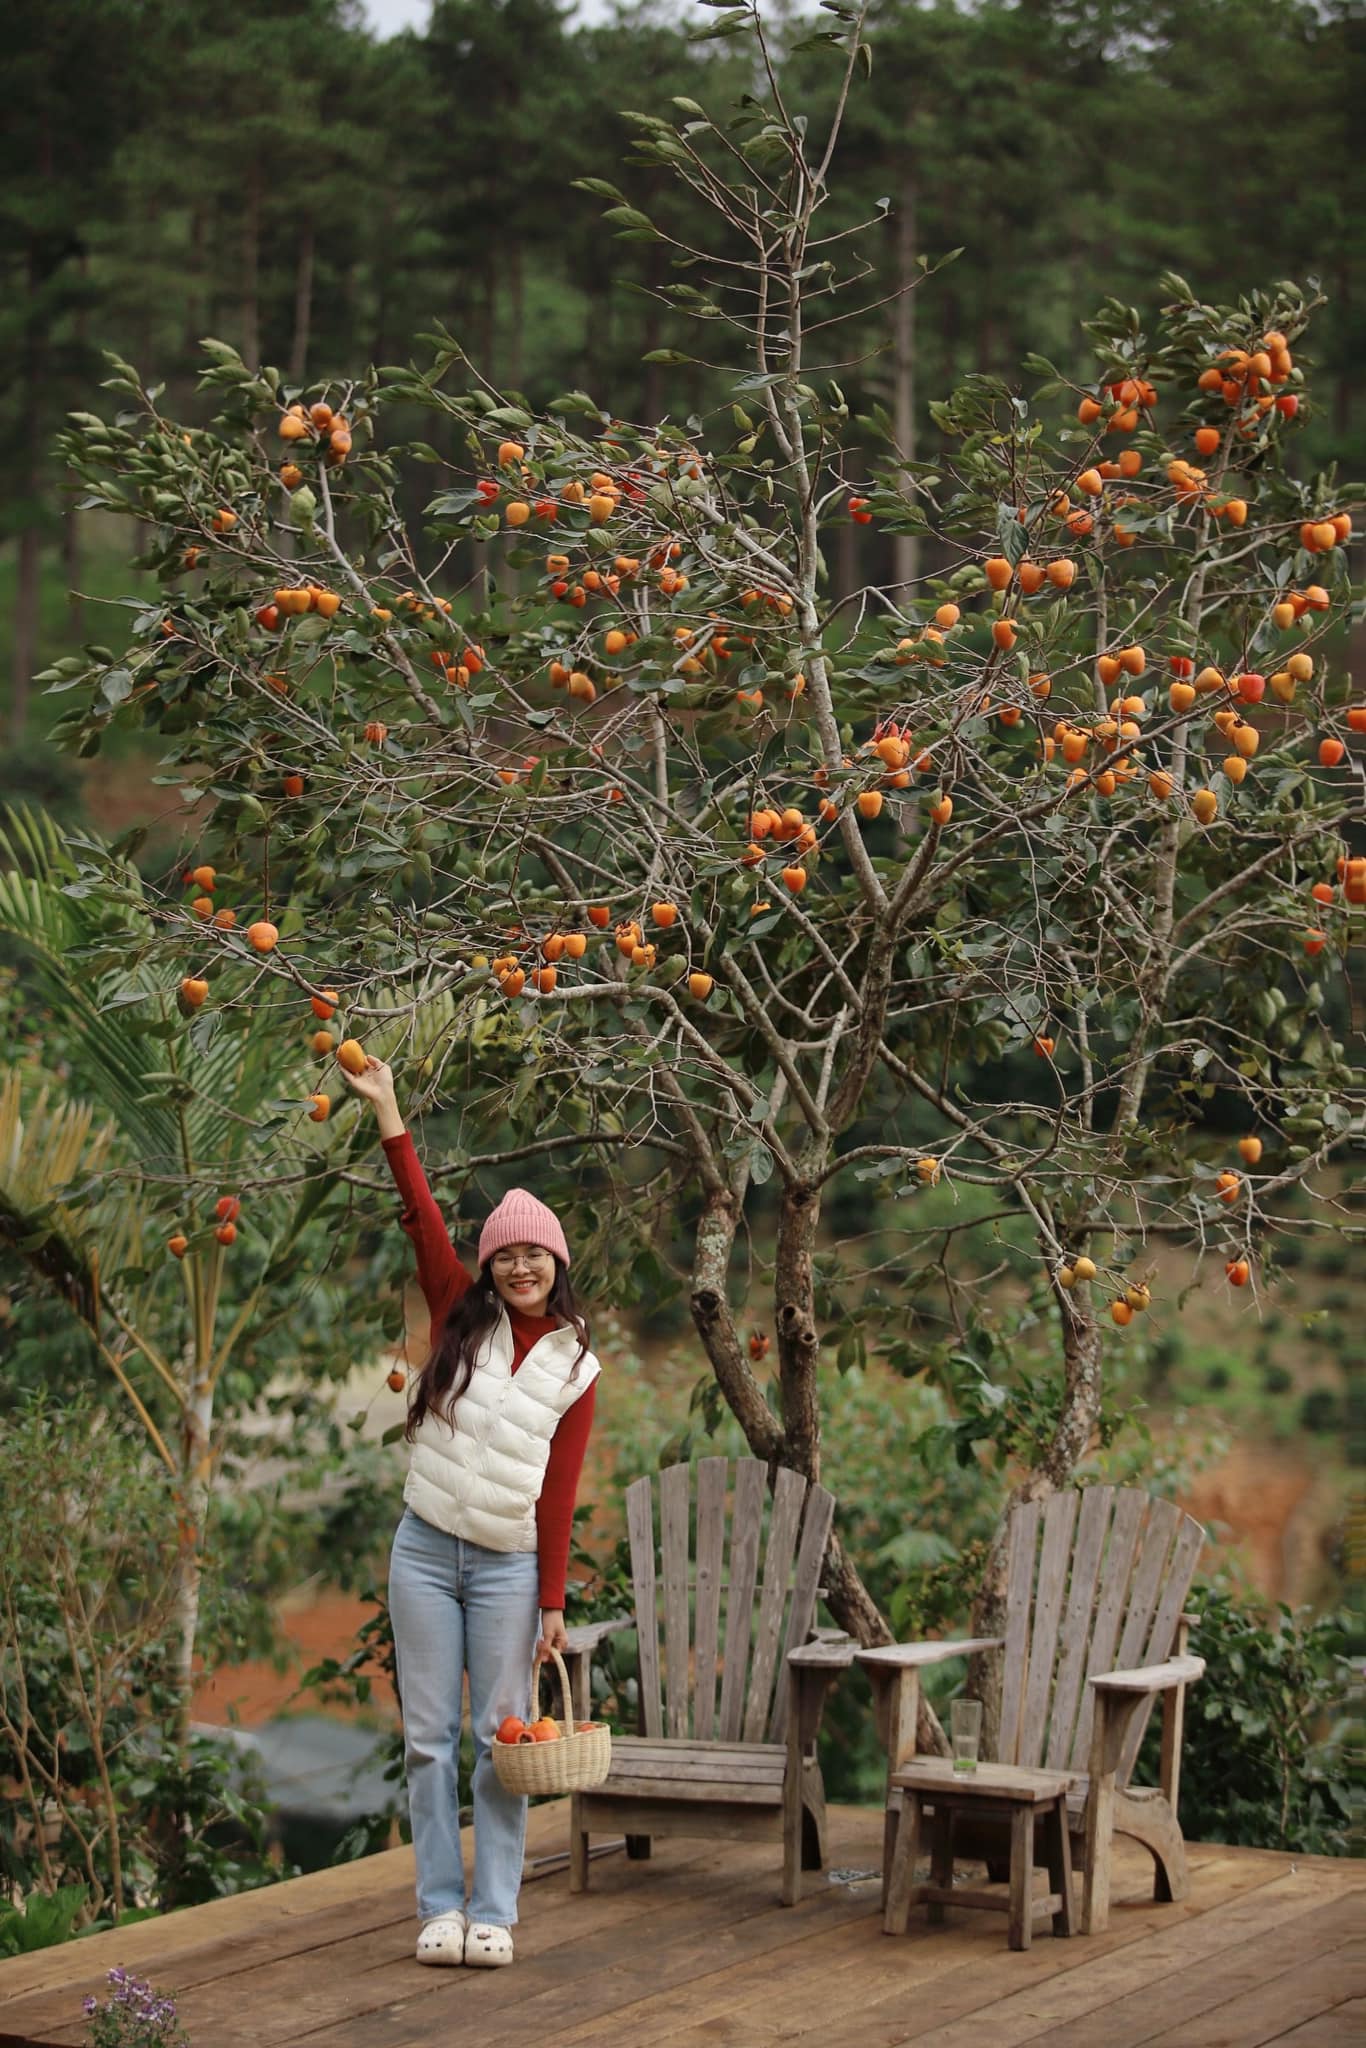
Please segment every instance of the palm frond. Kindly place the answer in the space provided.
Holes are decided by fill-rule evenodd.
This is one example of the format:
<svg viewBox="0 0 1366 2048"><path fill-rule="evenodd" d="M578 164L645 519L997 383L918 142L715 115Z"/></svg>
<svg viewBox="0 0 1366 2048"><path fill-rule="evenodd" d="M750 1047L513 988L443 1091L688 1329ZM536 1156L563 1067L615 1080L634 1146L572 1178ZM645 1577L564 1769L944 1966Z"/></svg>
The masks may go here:
<svg viewBox="0 0 1366 2048"><path fill-rule="evenodd" d="M60 1197L80 1173L97 1171L108 1154L110 1129L97 1126L89 1105L50 1101L48 1089L42 1089L25 1116L19 1074L11 1071L0 1084L0 1236L88 1321L94 1313L96 1286L87 1211L70 1208Z"/></svg>
<svg viewBox="0 0 1366 2048"><path fill-rule="evenodd" d="M138 1287L146 1254L144 1213L110 1174L118 1155L118 1133L112 1122L99 1119L93 1105L62 1098L50 1084L31 1089L26 1102L22 1075L13 1070L0 1081L0 1237L87 1321L95 1320L100 1291L133 1320L139 1315Z"/></svg>

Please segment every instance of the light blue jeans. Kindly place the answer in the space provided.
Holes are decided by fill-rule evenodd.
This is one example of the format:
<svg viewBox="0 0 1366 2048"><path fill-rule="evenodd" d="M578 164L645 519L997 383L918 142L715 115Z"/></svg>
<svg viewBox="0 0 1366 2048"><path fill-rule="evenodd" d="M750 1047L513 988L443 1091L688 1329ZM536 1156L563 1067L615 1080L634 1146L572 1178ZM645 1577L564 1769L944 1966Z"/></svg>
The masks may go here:
<svg viewBox="0 0 1366 2048"><path fill-rule="evenodd" d="M531 1661L539 1626L539 1572L536 1552L501 1553L444 1533L405 1507L390 1550L389 1594L405 1745L405 1763L417 1874L417 1909L422 1922L467 1906L460 1836L458 1784L463 1674L468 1673L473 1746L474 1884L469 1910L472 1922L506 1926L516 1923L528 1801L503 1789L494 1772L490 1743L501 1720L511 1714L525 1716L529 1708Z"/></svg>

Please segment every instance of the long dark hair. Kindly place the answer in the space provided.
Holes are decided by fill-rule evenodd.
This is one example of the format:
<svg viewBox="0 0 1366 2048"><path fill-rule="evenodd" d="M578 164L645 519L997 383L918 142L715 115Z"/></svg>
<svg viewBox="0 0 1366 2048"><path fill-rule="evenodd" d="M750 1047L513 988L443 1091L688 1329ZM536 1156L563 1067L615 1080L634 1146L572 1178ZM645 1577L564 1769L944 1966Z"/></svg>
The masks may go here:
<svg viewBox="0 0 1366 2048"><path fill-rule="evenodd" d="M468 1289L448 1314L438 1339L424 1365L412 1393L404 1435L410 1444L428 1413L440 1416L455 1433L450 1411L470 1382L480 1348L506 1307L494 1284L490 1266L485 1263ZM565 1264L555 1258L555 1276L545 1310L573 1328L580 1343L569 1376L574 1379L591 1343L587 1324L576 1300Z"/></svg>

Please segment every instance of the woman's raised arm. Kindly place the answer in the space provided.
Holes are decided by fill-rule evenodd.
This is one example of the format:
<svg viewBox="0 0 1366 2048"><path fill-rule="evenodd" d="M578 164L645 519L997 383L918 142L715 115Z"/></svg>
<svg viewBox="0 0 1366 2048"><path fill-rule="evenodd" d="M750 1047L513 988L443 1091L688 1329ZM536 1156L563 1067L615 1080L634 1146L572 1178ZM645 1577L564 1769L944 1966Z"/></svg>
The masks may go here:
<svg viewBox="0 0 1366 2048"><path fill-rule="evenodd" d="M398 1107L392 1074L388 1066L370 1056L365 1070L360 1075L345 1075L351 1090L374 1107L380 1136L403 1206L401 1222L416 1251L418 1279L433 1320L440 1318L471 1284L471 1276L457 1256Z"/></svg>

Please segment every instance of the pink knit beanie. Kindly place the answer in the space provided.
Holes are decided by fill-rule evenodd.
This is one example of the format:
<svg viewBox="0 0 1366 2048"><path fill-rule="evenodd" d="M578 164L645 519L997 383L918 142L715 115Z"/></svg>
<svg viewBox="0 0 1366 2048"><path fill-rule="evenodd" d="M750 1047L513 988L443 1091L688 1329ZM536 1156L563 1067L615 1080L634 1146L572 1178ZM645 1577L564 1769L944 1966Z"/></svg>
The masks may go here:
<svg viewBox="0 0 1366 2048"><path fill-rule="evenodd" d="M561 1224L553 1211L528 1191L515 1187L507 1193L486 1220L479 1241L477 1257L480 1267L500 1248L519 1243L538 1245L550 1251L567 1267L570 1262L567 1244Z"/></svg>

